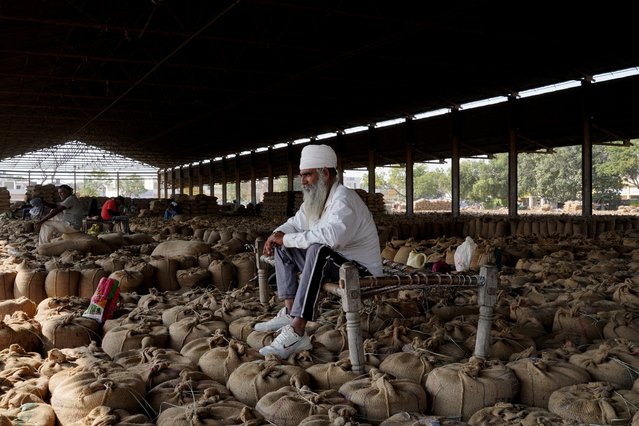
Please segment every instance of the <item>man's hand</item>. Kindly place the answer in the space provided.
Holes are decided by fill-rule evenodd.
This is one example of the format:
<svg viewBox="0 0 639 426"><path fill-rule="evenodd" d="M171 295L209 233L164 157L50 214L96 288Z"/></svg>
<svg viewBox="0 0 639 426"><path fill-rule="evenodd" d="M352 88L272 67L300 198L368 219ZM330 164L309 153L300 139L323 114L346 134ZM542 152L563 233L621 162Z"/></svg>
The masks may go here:
<svg viewBox="0 0 639 426"><path fill-rule="evenodd" d="M273 248L276 246L283 246L283 239L284 233L280 231L276 231L268 237L265 243L264 247L263 254L269 257L273 255Z"/></svg>

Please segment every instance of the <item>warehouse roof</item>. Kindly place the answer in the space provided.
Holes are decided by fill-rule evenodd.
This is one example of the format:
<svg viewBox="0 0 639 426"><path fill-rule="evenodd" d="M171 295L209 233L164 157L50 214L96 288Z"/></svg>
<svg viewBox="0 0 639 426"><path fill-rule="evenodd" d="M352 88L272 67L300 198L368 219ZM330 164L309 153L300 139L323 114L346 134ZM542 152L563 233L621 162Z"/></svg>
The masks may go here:
<svg viewBox="0 0 639 426"><path fill-rule="evenodd" d="M162 169L218 157L386 120L399 118L497 96L517 96L522 91L568 80L589 81L593 75L639 66L632 11L612 2L588 10L582 3L561 3L565 11L555 10L555 2L425 1L250 0L224 1L162 0L134 1L25 0L2 3L0 18L0 159L77 140ZM418 160L450 157L450 131L459 137L462 155L506 151L509 123L516 129L522 149L580 143L584 114L592 119L594 141L639 138L636 104L639 84L633 77L497 105L416 121L409 126L402 125L342 136L331 141L347 159L349 167L366 166L368 148L376 150L380 163L400 162L406 156L402 141L409 127ZM281 165L291 152L272 154L271 161ZM252 160L262 176L266 162Z"/></svg>

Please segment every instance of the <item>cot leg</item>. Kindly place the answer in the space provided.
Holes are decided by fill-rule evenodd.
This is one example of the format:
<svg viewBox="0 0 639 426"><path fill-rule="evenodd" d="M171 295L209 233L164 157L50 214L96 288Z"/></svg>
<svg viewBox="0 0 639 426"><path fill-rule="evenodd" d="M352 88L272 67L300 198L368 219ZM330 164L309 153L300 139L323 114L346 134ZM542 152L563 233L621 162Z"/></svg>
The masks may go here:
<svg viewBox="0 0 639 426"><path fill-rule="evenodd" d="M345 262L340 269L340 290L342 301L342 307L345 313L347 334L352 371L360 374L364 373L364 364L365 360L361 327L360 312L362 306L361 299L359 277L359 271L351 262Z"/></svg>
<svg viewBox="0 0 639 426"><path fill-rule="evenodd" d="M480 275L485 277L485 285L479 287L478 302L480 307L477 331L474 355L478 357L486 358L489 356L491 341L491 332L493 317L493 308L496 302L496 298L498 281L497 270L496 266L491 265L481 266Z"/></svg>
<svg viewBox="0 0 639 426"><path fill-rule="evenodd" d="M260 257L263 251L265 242L263 238L257 238L255 244L255 250L257 270L258 283L259 295L260 303L267 304L269 299L268 272L267 266L261 261Z"/></svg>

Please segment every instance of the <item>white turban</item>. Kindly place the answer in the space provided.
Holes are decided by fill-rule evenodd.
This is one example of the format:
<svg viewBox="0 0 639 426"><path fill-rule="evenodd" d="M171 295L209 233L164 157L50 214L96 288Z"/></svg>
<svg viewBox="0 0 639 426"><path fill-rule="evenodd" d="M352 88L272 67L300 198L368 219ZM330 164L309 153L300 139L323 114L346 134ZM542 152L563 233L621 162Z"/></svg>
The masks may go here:
<svg viewBox="0 0 639 426"><path fill-rule="evenodd" d="M337 156L333 149L327 145L307 145L302 149L299 168L300 170L320 168L337 168Z"/></svg>

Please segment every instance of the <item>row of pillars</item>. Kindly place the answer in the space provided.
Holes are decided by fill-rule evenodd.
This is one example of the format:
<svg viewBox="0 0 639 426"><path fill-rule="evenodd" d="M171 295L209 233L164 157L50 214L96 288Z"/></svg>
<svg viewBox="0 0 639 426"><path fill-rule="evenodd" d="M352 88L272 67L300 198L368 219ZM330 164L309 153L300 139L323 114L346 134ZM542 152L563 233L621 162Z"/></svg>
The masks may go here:
<svg viewBox="0 0 639 426"><path fill-rule="evenodd" d="M592 216L592 157L591 124L586 101L589 82L585 80L582 84L583 102L582 118L583 126L582 153L582 215L586 217ZM517 185L518 181L517 162L517 132L514 117L515 97L510 96L508 102L508 209L510 217L516 217L518 213L517 206L518 196ZM455 125L459 109L452 109L450 116L449 134L451 143L451 172L452 216L456 218L460 216L460 143ZM405 160L406 174L406 215L412 215L414 198L413 177L414 156L416 143L411 119L404 122L406 154ZM158 171L158 182L163 182L164 198L169 198L169 181L171 198L176 195L176 190L183 191L183 180L189 182L188 195L193 196L193 186L191 180L193 173L193 165ZM377 148L374 125L368 128L368 192L373 195L376 191L375 182L375 170L377 162ZM240 196L240 184L239 153L235 158L235 178L230 180L227 173L228 159L221 159L222 204L227 204L227 182L235 181L236 199L239 204ZM339 178L343 183L343 156L339 149L344 143L339 140L344 136L338 133L334 147L337 153ZM297 159L293 159L289 153L287 168L288 190L293 191L293 171L297 169ZM251 202L256 204L255 152L251 152ZM214 191L213 161L208 163L209 195L213 195ZM269 160L268 169L268 191L273 192L273 169ZM203 163L198 163L199 192L203 194ZM158 185L158 196L160 199L162 188ZM267 158L271 158L271 147Z"/></svg>

